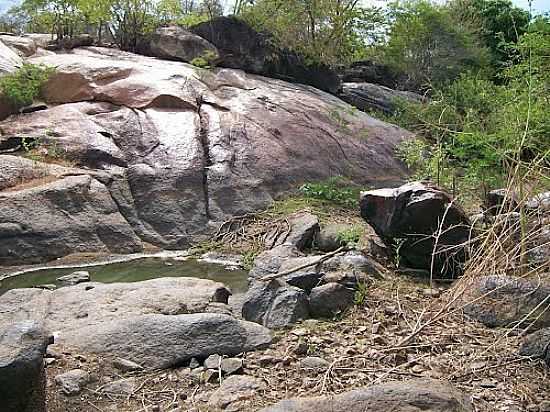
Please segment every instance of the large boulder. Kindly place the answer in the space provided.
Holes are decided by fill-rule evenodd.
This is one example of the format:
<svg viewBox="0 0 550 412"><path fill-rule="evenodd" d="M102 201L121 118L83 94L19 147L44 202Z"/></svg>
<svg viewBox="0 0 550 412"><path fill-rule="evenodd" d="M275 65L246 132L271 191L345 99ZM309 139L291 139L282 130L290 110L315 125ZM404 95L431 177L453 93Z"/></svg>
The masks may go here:
<svg viewBox="0 0 550 412"><path fill-rule="evenodd" d="M337 74L327 66L320 64L308 64L301 56L289 50L276 47L271 36L264 33L259 33L245 22L235 17L218 17L190 28L192 32L207 40L217 48L220 54L220 66L244 70L248 72L295 82L307 84L331 93L336 93L340 88L340 80Z"/></svg>
<svg viewBox="0 0 550 412"><path fill-rule="evenodd" d="M236 355L242 352L266 348L271 342L271 334L269 329L255 323L239 320L229 315L214 313L198 313L167 316L158 314L144 315L113 320L97 326L93 325L76 330L64 340L65 344L85 352L98 354L108 357L123 357L151 369L162 369L177 366L194 357L205 358L212 354L229 355Z"/></svg>
<svg viewBox="0 0 550 412"><path fill-rule="evenodd" d="M380 412L384 411L401 412L473 412L473 407L469 398L449 384L444 382L433 380L413 380L384 383L335 395L307 398L296 398L282 401L272 406L264 408L259 412Z"/></svg>
<svg viewBox="0 0 550 412"><path fill-rule="evenodd" d="M0 77L12 73L22 66L23 62L22 58L15 52L7 46L0 40ZM11 103L0 93L0 120L3 120L11 114L15 113L15 109Z"/></svg>
<svg viewBox="0 0 550 412"><path fill-rule="evenodd" d="M138 282L105 284L93 282L81 283L74 286L63 287L53 291L38 289L13 289L0 296L0 303L3 309L0 315L0 326L16 321L35 319L43 321L48 329L58 332L58 344L66 339L74 341L71 337L74 332L86 327L99 326L104 323L149 314L174 315L221 310L226 311L226 305L230 292L223 284L205 279L179 277L181 278L161 278Z"/></svg>
<svg viewBox="0 0 550 412"><path fill-rule="evenodd" d="M259 323L271 328L285 327L310 317L329 317L341 312L352 306L355 300L355 291L360 283L367 284L374 278L380 278L382 267L371 258L358 251L349 251L321 261L319 256L312 255L306 256L300 255L296 247L285 244L262 253L256 259L250 274L250 286L243 299L242 314L244 319ZM270 281L264 277L276 277Z"/></svg>
<svg viewBox="0 0 550 412"><path fill-rule="evenodd" d="M88 353L95 353L111 358L123 358L148 368L165 368L176 365L193 357L205 358L211 354L232 355L266 346L272 340L269 330L257 324L238 320L231 316L227 303L230 292L220 283L204 279L188 278L161 278L141 282L104 284L91 282L61 288L53 291L37 289L13 289L0 296L0 329L13 323L37 319L56 334L55 345Z"/></svg>
<svg viewBox="0 0 550 412"><path fill-rule="evenodd" d="M460 304L464 305L464 312L472 318L490 327L510 327L523 320L523 327L530 325L535 329L550 326L550 313L546 310L547 306L545 303L550 295L550 285L547 280L535 279L524 279L501 275L485 276L475 279L473 283L466 288Z"/></svg>
<svg viewBox="0 0 550 412"><path fill-rule="evenodd" d="M412 103L422 103L422 96L412 92L394 90L384 86L370 83L343 83L342 90L338 95L341 99L362 111L368 111L372 110L379 111L389 114L393 114L398 107L399 101L404 101Z"/></svg>
<svg viewBox="0 0 550 412"><path fill-rule="evenodd" d="M29 320L3 325L0 329L0 398L2 403L1 408L3 412L46 412L46 381L43 357L50 342L50 336L39 322Z"/></svg>
<svg viewBox="0 0 550 412"><path fill-rule="evenodd" d="M85 196L64 196L68 183L85 180L85 176L68 178L42 185L30 189L40 198L53 191L61 195L47 201L25 203L25 238L19 236L21 255L0 253L5 264L18 262L29 257L45 260L67 254L79 241L77 250L108 251L113 247L108 239L97 239L103 225L112 226L112 220L93 219L87 202L93 200L95 210L113 211L109 215L141 240L168 249L181 249L212 234L219 225L233 216L246 214L266 207L278 196L307 181L320 181L335 175L347 175L353 183L375 185L394 184L403 180L407 173L403 164L394 157L396 145L412 136L407 131L374 119L363 113L351 112L348 105L330 95L308 87L265 78L230 69L200 70L181 62L165 61L109 49L91 47L54 55L31 58L31 63L57 66L44 89L44 97L50 108L12 117L0 123L0 148L16 146L23 137L34 137L40 149L56 148L56 158L45 157L46 162L67 163L92 176L90 185L98 190L87 191ZM12 187L8 206L10 213L1 215L4 223L13 227L22 226L22 213L12 210L16 199L26 198L29 194ZM125 230L120 245L137 249L134 236ZM77 225L80 230L71 232L92 234L74 240L62 228ZM11 250L11 236L0 234L0 251ZM82 221L71 217L72 212L85 211ZM44 226L43 216L53 216L51 226ZM339 111L346 127L331 114ZM363 131L368 133L369 139L361 138Z"/></svg>
<svg viewBox="0 0 550 412"><path fill-rule="evenodd" d="M269 282L254 282L246 293L242 308L242 312L243 318L263 325L270 328L282 328L293 324L301 320L306 320L309 316L309 307L307 294L299 288L288 285L278 280L274 280Z"/></svg>
<svg viewBox="0 0 550 412"><path fill-rule="evenodd" d="M387 245L395 245L401 266L423 271L428 275L450 277L460 275L466 256L466 248L471 236L471 224L466 214L448 193L432 185L419 182L413 182L394 189L381 189L363 192L360 200L361 215L374 229Z"/></svg>
<svg viewBox="0 0 550 412"><path fill-rule="evenodd" d="M206 40L186 30L179 26L159 27L152 36L150 44L150 52L152 56L168 59L178 60L186 62L191 62L196 58L203 58L209 63L218 59L218 52L216 48Z"/></svg>
<svg viewBox="0 0 550 412"><path fill-rule="evenodd" d="M0 37L0 41L10 48L20 56L23 57L27 57L31 56L36 53L37 46L33 39L29 37L24 37L6 34L2 34Z"/></svg>

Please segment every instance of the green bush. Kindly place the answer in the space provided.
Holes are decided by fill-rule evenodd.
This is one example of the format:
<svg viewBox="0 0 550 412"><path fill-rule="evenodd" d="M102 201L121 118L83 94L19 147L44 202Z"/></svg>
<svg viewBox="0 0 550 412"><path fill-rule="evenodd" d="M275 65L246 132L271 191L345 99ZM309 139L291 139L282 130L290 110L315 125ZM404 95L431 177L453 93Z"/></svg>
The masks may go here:
<svg viewBox="0 0 550 412"><path fill-rule="evenodd" d="M355 187L345 186L342 177L333 177L323 182L313 183L307 183L300 187L300 192L306 197L328 201L347 208L357 208L359 197L360 189Z"/></svg>
<svg viewBox="0 0 550 412"><path fill-rule="evenodd" d="M346 229L339 232L336 237L338 241L341 245L346 245L350 247L356 247L359 242L364 231L362 227L353 227Z"/></svg>
<svg viewBox="0 0 550 412"><path fill-rule="evenodd" d="M210 50L208 50L200 56L197 57L191 60L190 64L197 67L201 68L208 69L214 66L215 65L215 61L217 58L217 54Z"/></svg>
<svg viewBox="0 0 550 412"><path fill-rule="evenodd" d="M2 93L8 100L11 104L18 108L32 104L35 98L39 96L43 86L55 69L41 65L23 64L23 66L13 73L5 76L0 79L0 89Z"/></svg>

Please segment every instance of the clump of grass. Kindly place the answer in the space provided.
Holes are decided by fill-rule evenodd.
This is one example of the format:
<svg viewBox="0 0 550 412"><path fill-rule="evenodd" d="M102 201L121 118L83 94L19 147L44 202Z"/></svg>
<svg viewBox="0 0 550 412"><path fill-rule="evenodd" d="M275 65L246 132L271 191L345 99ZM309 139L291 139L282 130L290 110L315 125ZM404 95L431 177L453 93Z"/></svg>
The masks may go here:
<svg viewBox="0 0 550 412"><path fill-rule="evenodd" d="M350 247L356 247L359 243L364 232L364 228L358 226L354 226L341 231L337 234L336 238L340 244Z"/></svg>
<svg viewBox="0 0 550 412"><path fill-rule="evenodd" d="M215 66L215 60L216 60L218 56L213 51L209 50L205 51L201 56L196 57L190 61L190 64L196 67L205 69L209 69Z"/></svg>
<svg viewBox="0 0 550 412"><path fill-rule="evenodd" d="M301 185L300 192L304 197L317 199L326 201L345 208L354 209L358 207L358 203L360 191L358 187L349 186L345 185L344 179L341 177L334 177L322 182L308 183Z"/></svg>

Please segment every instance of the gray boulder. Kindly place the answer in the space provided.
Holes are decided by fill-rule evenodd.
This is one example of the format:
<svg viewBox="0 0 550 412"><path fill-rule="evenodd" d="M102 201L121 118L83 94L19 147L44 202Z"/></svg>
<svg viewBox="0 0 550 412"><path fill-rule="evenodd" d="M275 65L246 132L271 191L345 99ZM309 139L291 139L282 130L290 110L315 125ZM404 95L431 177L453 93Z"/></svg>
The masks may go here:
<svg viewBox="0 0 550 412"><path fill-rule="evenodd" d="M379 412L383 411L408 412L470 412L474 410L469 398L449 384L441 381L433 380L411 380L385 383L336 395L314 397L310 398L296 398L282 401L272 406L264 408L259 412Z"/></svg>
<svg viewBox="0 0 550 412"><path fill-rule="evenodd" d="M241 69L251 73L260 74L264 76L311 85L321 90L335 93L340 89L341 83L338 75L328 66L317 63L310 63L304 58L293 51L276 46L272 38L267 34L258 32L243 20L233 16L227 17L221 16L189 28L191 31L216 46L220 53L220 65L224 67Z"/></svg>
<svg viewBox="0 0 550 412"><path fill-rule="evenodd" d="M79 394L90 381L90 375L87 371L80 369L74 369L61 374L55 377L55 382L60 388L63 393L68 396L73 396Z"/></svg>
<svg viewBox="0 0 550 412"><path fill-rule="evenodd" d="M550 284L538 279L521 279L503 275L481 276L467 289L461 299L461 304L466 304L464 311L467 315L490 327L507 327L515 324L531 313L529 317L522 324L526 326L532 323L531 327L536 329L550 326L550 313L546 309L544 302L550 294Z"/></svg>
<svg viewBox="0 0 550 412"><path fill-rule="evenodd" d="M202 57L210 64L219 58L218 49L206 40L186 30L181 27L172 25L167 27L161 27L155 30L151 38L151 41L149 46L151 54L156 57L190 62L196 58Z"/></svg>
<svg viewBox="0 0 550 412"><path fill-rule="evenodd" d="M306 292L298 288L287 285L284 281L276 280L266 282L256 281L251 285L244 298L242 309L242 315L244 319L261 324L270 328L282 328L309 317L308 300Z"/></svg>
<svg viewBox="0 0 550 412"><path fill-rule="evenodd" d="M309 308L311 316L316 317L330 317L348 308L354 304L355 290L339 283L332 282L313 288L309 296Z"/></svg>
<svg viewBox="0 0 550 412"><path fill-rule="evenodd" d="M471 235L471 224L466 214L448 193L432 185L419 182L413 182L394 189L384 189L362 192L360 204L362 217L370 224L386 244L397 245L396 251L399 255L401 266L422 271L428 275L433 271L434 277L454 277L461 274L466 257L466 247ZM433 252L435 256L432 263Z"/></svg>
<svg viewBox="0 0 550 412"><path fill-rule="evenodd" d="M518 205L517 198L514 192L506 189L495 189L488 192L484 200L484 206L487 212L493 216L502 213L515 212Z"/></svg>
<svg viewBox="0 0 550 412"><path fill-rule="evenodd" d="M294 245L284 244L265 251L260 254L255 258L253 266L249 273L249 279L253 280L278 273L281 267L288 259L298 257L304 257L304 254L299 251Z"/></svg>
<svg viewBox="0 0 550 412"><path fill-rule="evenodd" d="M0 328L0 388L1 410L7 412L46 412L46 381L43 357L51 340L49 333L45 332L40 322L24 321L5 325Z"/></svg>
<svg viewBox="0 0 550 412"><path fill-rule="evenodd" d="M235 355L242 352L265 348L271 343L271 334L269 330L255 323L238 320L228 315L212 313L198 313L182 315L144 315L109 321L75 330L64 339L65 344L83 351L109 357L123 357L151 369L162 369L172 367L196 357L204 358L212 354Z"/></svg>
<svg viewBox="0 0 550 412"><path fill-rule="evenodd" d="M381 111L387 114L393 114L398 107L398 101L404 101L411 103L422 103L423 97L417 93L406 91L399 91L378 84L368 83L343 83L341 92L338 95L341 99L363 111L370 111L372 110Z"/></svg>
<svg viewBox="0 0 550 412"><path fill-rule="evenodd" d="M104 284L93 282L60 288L54 291L34 289L13 289L0 296L0 306L4 309L0 313L0 326L21 320L36 319L43 321L49 330L59 331L57 343L62 343L66 338L70 340L73 333L90 326L101 327L102 323L130 318L137 316L151 314L174 315L221 310L225 310L230 292L223 284L205 279L178 277L180 278L159 278L140 282Z"/></svg>

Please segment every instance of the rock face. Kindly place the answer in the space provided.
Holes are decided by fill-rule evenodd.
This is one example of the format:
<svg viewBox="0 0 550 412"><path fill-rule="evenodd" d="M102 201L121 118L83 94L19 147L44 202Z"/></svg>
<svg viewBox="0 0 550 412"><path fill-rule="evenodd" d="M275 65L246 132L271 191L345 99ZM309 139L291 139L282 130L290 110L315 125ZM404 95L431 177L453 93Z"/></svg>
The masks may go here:
<svg viewBox="0 0 550 412"><path fill-rule="evenodd" d="M2 401L2 411L9 412L46 412L46 382L43 359L47 346L50 342L50 335L45 331L40 323L29 321L25 321L4 325L0 330L0 397Z"/></svg>
<svg viewBox="0 0 550 412"><path fill-rule="evenodd" d="M394 90L387 87L376 84L368 83L343 83L342 90L338 95L341 99L363 111L375 110L390 114L394 113L397 107L397 101L402 100L413 103L418 103L422 102L422 96L412 92L400 91Z"/></svg>
<svg viewBox="0 0 550 412"><path fill-rule="evenodd" d="M414 380L410 381L392 382L373 386L363 389L359 389L333 396L322 396L310 398L298 398L282 401L272 406L263 409L259 412L375 412L384 411L407 412L472 412L473 408L470 399L449 384L434 380Z"/></svg>
<svg viewBox="0 0 550 412"><path fill-rule="evenodd" d="M194 58L202 57L208 60L213 61L219 58L217 49L206 40L178 26L159 27L152 36L150 46L150 51L153 56L163 58L187 62L191 62Z"/></svg>
<svg viewBox="0 0 550 412"><path fill-rule="evenodd" d="M18 184L1 193L0 234L0 260L5 264L53 259L75 251L137 251L143 241L165 248L182 248L207 236L220 223L231 217L265 208L275 197L304 182L322 180L335 175L347 175L354 183L379 185L400 182L406 175L405 167L393 157L395 145L412 135L399 128L374 119L363 113L350 113L349 106L333 96L308 87L246 74L235 69L198 70L184 63L164 61L103 48L74 49L71 53L31 58L31 63L57 66L44 91L44 97L50 108L12 117L0 123L0 147L14 147L24 137L32 137L44 148L56 147L56 162L78 167L78 174L22 190ZM346 127L334 118L333 111L341 111ZM369 134L368 140L360 138L364 130ZM13 252L15 235L19 254ZM39 201L27 202L30 195Z"/></svg>
<svg viewBox="0 0 550 412"><path fill-rule="evenodd" d="M470 222L464 211L452 199L450 195L436 187L418 182L414 182L394 189L380 189L361 193L361 216L370 224L387 245L398 244L397 249L402 266L424 271L429 275L450 277L459 275L466 257L464 247L460 246L470 238ZM432 252L436 253L432 263ZM436 243L438 232L440 233Z"/></svg>
<svg viewBox="0 0 550 412"><path fill-rule="evenodd" d="M545 310L546 306L545 302L550 293L550 285L547 281L520 279L507 276L499 276L495 275L482 277L476 280L474 284L468 288L462 298L463 303L472 302L466 305L464 310L467 315L491 327L506 327L514 324L529 315L522 325L527 326L533 322L532 328L550 327L550 314Z"/></svg>
<svg viewBox="0 0 550 412"><path fill-rule="evenodd" d="M10 290L0 297L0 306L4 309L0 315L0 327L26 319L37 319L56 332L56 344L86 352L97 353L113 358L120 357L148 368L167 368L194 357L204 358L211 354L232 355L269 344L271 337L268 329L253 323L238 320L226 314L230 311L226 305L230 293L222 284L205 279L185 278L161 278L142 282L113 284L83 283L58 289L54 291L35 289L18 289Z"/></svg>
<svg viewBox="0 0 550 412"><path fill-rule="evenodd" d="M229 68L241 69L247 72L310 85L322 90L335 94L340 88L340 81L336 73L326 66L322 65L308 65L304 60L294 52L274 46L270 36L256 31L243 21L233 17L218 17L210 21L194 26L189 30L207 40L220 51L220 60L219 65Z"/></svg>

